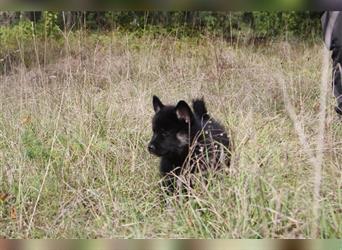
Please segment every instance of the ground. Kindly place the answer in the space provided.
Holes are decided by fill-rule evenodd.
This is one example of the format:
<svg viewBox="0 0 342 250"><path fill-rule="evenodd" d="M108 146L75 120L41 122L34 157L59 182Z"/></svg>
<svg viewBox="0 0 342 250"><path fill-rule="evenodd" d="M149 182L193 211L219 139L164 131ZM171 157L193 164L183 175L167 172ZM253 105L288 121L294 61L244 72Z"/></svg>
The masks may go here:
<svg viewBox="0 0 342 250"><path fill-rule="evenodd" d="M101 35L75 34L67 36L60 43L36 41L28 56L23 45L18 48L23 57L0 76L1 85L0 100L0 236L15 238L146 238L310 238L316 229L319 238L340 238L342 234L342 178L341 173L342 151L342 125L333 111L334 99L329 85L323 149L324 156L320 176L319 223L315 225L313 209L316 167L312 163L315 159L319 120L322 61L322 42L272 41L256 44L207 37L185 38L145 36L135 36L114 33ZM158 159L147 152L147 144L151 136L152 95L158 95L164 103L175 103L181 99L188 101L196 97L204 97L210 113L226 127L233 141L232 164L228 173L212 179L209 187L198 185L190 199L167 197L165 202L160 198L158 164ZM293 125L298 122L306 135L298 134ZM304 136L308 143L308 149L304 148L300 140ZM296 120L290 117L291 106L296 113Z"/></svg>

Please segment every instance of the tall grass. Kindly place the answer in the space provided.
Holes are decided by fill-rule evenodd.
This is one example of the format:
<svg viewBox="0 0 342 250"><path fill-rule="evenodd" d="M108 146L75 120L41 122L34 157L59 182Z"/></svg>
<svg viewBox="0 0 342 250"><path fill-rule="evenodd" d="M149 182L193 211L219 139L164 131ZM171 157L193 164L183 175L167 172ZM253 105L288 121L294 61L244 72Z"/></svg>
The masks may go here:
<svg viewBox="0 0 342 250"><path fill-rule="evenodd" d="M342 180L341 172L342 152L342 128L333 111L331 94L326 112L324 143L320 149L322 153L318 224L313 228L316 219L313 213L314 197L312 175L318 135L317 124L320 107L320 84L322 65L320 43L310 44L303 42L271 42L257 46L227 43L223 40L206 37L177 39L171 36L155 37L148 35L140 37L117 33L91 35L79 32L64 34L64 43L37 41L32 47L19 47L22 58L0 77L1 84L0 101L0 194L0 235L7 237L51 238L80 237L164 238L169 237L212 238L305 238L314 236L321 238L341 238ZM212 178L208 186L197 184L189 200L178 197L161 197L159 187L158 159L148 154L146 147L151 135L152 94L158 95L164 103L175 103L181 99L189 100L195 97L204 96L211 114L226 126L233 141L232 165L227 173ZM28 58L26 49L35 52Z"/></svg>

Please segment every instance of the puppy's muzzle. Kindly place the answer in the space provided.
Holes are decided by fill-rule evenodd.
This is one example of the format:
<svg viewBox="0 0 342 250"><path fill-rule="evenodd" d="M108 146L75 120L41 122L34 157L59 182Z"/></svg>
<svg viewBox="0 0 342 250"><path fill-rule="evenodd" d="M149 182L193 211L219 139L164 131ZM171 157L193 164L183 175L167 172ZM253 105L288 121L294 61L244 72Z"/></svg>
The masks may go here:
<svg viewBox="0 0 342 250"><path fill-rule="evenodd" d="M148 147L148 151L152 154L156 154L156 149L155 145L154 145L150 143L149 143Z"/></svg>

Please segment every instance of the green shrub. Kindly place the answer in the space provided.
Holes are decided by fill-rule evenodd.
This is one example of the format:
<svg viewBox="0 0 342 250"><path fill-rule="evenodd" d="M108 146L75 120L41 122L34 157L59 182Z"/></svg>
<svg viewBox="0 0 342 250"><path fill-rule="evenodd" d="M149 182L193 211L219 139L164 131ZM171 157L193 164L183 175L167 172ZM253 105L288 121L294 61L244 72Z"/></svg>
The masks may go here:
<svg viewBox="0 0 342 250"><path fill-rule="evenodd" d="M60 28L58 22L58 17L59 13L55 11L44 11L43 16L44 27L44 31L46 36L58 36L60 32Z"/></svg>
<svg viewBox="0 0 342 250"><path fill-rule="evenodd" d="M24 132L22 136L22 141L25 151L26 156L30 159L32 160L36 160L43 159L44 161L48 160L50 154L48 149L46 145L44 145L40 138L37 135L33 127L29 126Z"/></svg>

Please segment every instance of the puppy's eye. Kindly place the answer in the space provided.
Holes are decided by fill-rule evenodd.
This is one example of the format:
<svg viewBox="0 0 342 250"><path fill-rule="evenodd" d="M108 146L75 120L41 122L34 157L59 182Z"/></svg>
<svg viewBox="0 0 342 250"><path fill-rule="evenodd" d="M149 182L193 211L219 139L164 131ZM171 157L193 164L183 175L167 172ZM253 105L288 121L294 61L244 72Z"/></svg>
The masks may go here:
<svg viewBox="0 0 342 250"><path fill-rule="evenodd" d="M169 135L169 131L163 130L162 129L161 134L164 138L165 137Z"/></svg>

